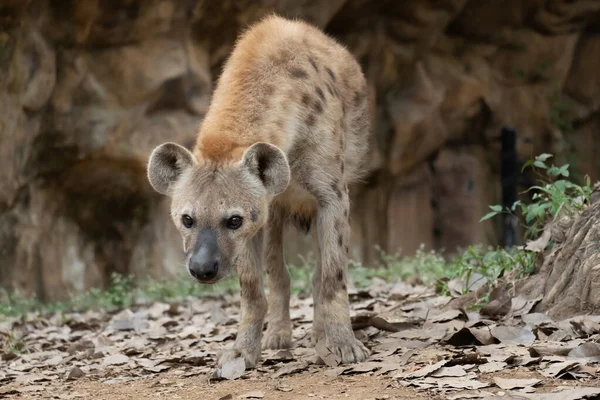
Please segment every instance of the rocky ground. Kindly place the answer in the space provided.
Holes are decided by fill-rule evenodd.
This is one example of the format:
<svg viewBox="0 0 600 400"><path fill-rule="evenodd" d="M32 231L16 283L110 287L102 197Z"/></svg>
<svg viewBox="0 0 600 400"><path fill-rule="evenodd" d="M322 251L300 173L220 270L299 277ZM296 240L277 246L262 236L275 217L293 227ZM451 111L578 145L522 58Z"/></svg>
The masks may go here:
<svg viewBox="0 0 600 400"><path fill-rule="evenodd" d="M369 290L352 290L351 295L356 336L373 351L369 362L341 367L325 346L310 349L311 298L292 299L292 317L294 324L294 348L288 351L265 351L260 365L255 370L245 371L235 361L217 372L214 367L217 352L234 340L239 313L238 296L230 296L186 300L176 304L154 303L115 313L93 311L43 317L31 315L24 318L0 320L0 338L4 344L0 364L0 398L17 399L284 399L482 399L489 398L518 399L571 399L600 398L598 367L600 360L600 316L583 316L555 322L544 314L529 312L536 302L514 297L501 288L492 292L490 304L478 311L464 309L464 297L441 297L430 288L402 283L374 282Z"/></svg>

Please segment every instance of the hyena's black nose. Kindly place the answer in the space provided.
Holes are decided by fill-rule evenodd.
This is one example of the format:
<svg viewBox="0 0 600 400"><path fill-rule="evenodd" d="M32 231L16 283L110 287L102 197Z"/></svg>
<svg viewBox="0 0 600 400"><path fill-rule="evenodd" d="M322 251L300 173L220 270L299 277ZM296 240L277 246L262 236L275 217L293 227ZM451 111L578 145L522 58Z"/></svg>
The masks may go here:
<svg viewBox="0 0 600 400"><path fill-rule="evenodd" d="M197 238L188 266L190 274L197 279L201 281L212 281L217 277L219 266L219 255L215 232L211 230L206 229L199 231Z"/></svg>
<svg viewBox="0 0 600 400"><path fill-rule="evenodd" d="M204 263L194 262L193 259L190 263L189 268L190 274L197 279L201 281L210 281L214 279L217 275L218 271L218 261L211 261Z"/></svg>

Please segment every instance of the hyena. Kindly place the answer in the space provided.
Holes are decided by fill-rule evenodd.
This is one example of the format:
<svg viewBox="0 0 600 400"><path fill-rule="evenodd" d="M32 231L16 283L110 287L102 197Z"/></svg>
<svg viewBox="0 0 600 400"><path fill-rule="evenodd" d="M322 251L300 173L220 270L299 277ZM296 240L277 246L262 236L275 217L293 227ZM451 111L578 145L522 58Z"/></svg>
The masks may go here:
<svg viewBox="0 0 600 400"><path fill-rule="evenodd" d="M322 340L345 363L361 362L369 356L369 350L354 336L350 321L347 288L347 265L350 237L348 184L359 178L367 146L369 128L366 81L358 63L345 48L310 24L271 15L249 28L239 37L219 79L192 152L174 143L165 143L155 148L149 159L148 178L155 190L172 198L171 216L182 235L187 268L191 276L203 283L215 283L234 270L238 273L241 290L241 320L234 346L219 357L219 365L242 355L248 368L255 366L260 356L263 325L266 316L267 326L262 347L271 349L290 348L292 341L292 327L289 310L290 276L283 258L283 228L289 222L308 232L312 224L316 228L319 256L313 279L314 315L312 344ZM266 265L269 293L268 302L263 287L263 264Z"/></svg>

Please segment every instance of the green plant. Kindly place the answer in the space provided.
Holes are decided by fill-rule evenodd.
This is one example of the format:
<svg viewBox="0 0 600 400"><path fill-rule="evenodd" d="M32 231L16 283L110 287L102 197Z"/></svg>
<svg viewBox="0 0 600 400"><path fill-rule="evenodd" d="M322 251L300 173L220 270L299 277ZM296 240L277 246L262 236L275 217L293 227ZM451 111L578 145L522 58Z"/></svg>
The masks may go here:
<svg viewBox="0 0 600 400"><path fill-rule="evenodd" d="M523 220L522 224L525 229L525 239L536 239L550 219L555 218L563 212L580 211L587 204L592 190L590 178L586 176L584 185L580 186L567 179L570 175L569 170L569 163L558 167L554 165L547 166L547 162L553 155L544 153L538 156L524 164L523 169L530 167L538 178L538 185L531 186L525 193L532 192L530 204L519 200L509 208L498 205L490 206L491 211L479 220L483 221L502 213L507 213L515 216L518 209L521 213Z"/></svg>
<svg viewBox="0 0 600 400"><path fill-rule="evenodd" d="M465 284L462 290L462 294L466 294L479 279L483 279L490 290L504 273L510 271L515 271L517 276L521 276L532 273L534 270L535 253L523 250L519 248L504 249L500 248L489 248L485 251L482 247L469 246L466 251L449 262L447 267L448 273L448 279L464 278ZM449 290L446 281L442 287L442 293L448 294Z"/></svg>

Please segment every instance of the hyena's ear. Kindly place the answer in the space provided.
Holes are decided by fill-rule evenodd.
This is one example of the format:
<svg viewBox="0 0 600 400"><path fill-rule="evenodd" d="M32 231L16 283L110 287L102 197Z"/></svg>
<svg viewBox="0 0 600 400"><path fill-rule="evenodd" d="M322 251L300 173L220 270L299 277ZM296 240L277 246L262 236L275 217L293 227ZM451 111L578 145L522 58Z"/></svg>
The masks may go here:
<svg viewBox="0 0 600 400"><path fill-rule="evenodd" d="M173 184L179 179L183 171L192 166L196 163L195 158L192 153L180 145L173 143L164 143L154 149L149 158L147 174L151 185L157 192L171 196Z"/></svg>
<svg viewBox="0 0 600 400"><path fill-rule="evenodd" d="M252 174L259 178L266 190L271 195L276 195L284 191L287 187L290 181L291 174L287 159L283 152L277 147L267 143L260 142L252 145L244 153L241 164Z"/></svg>

